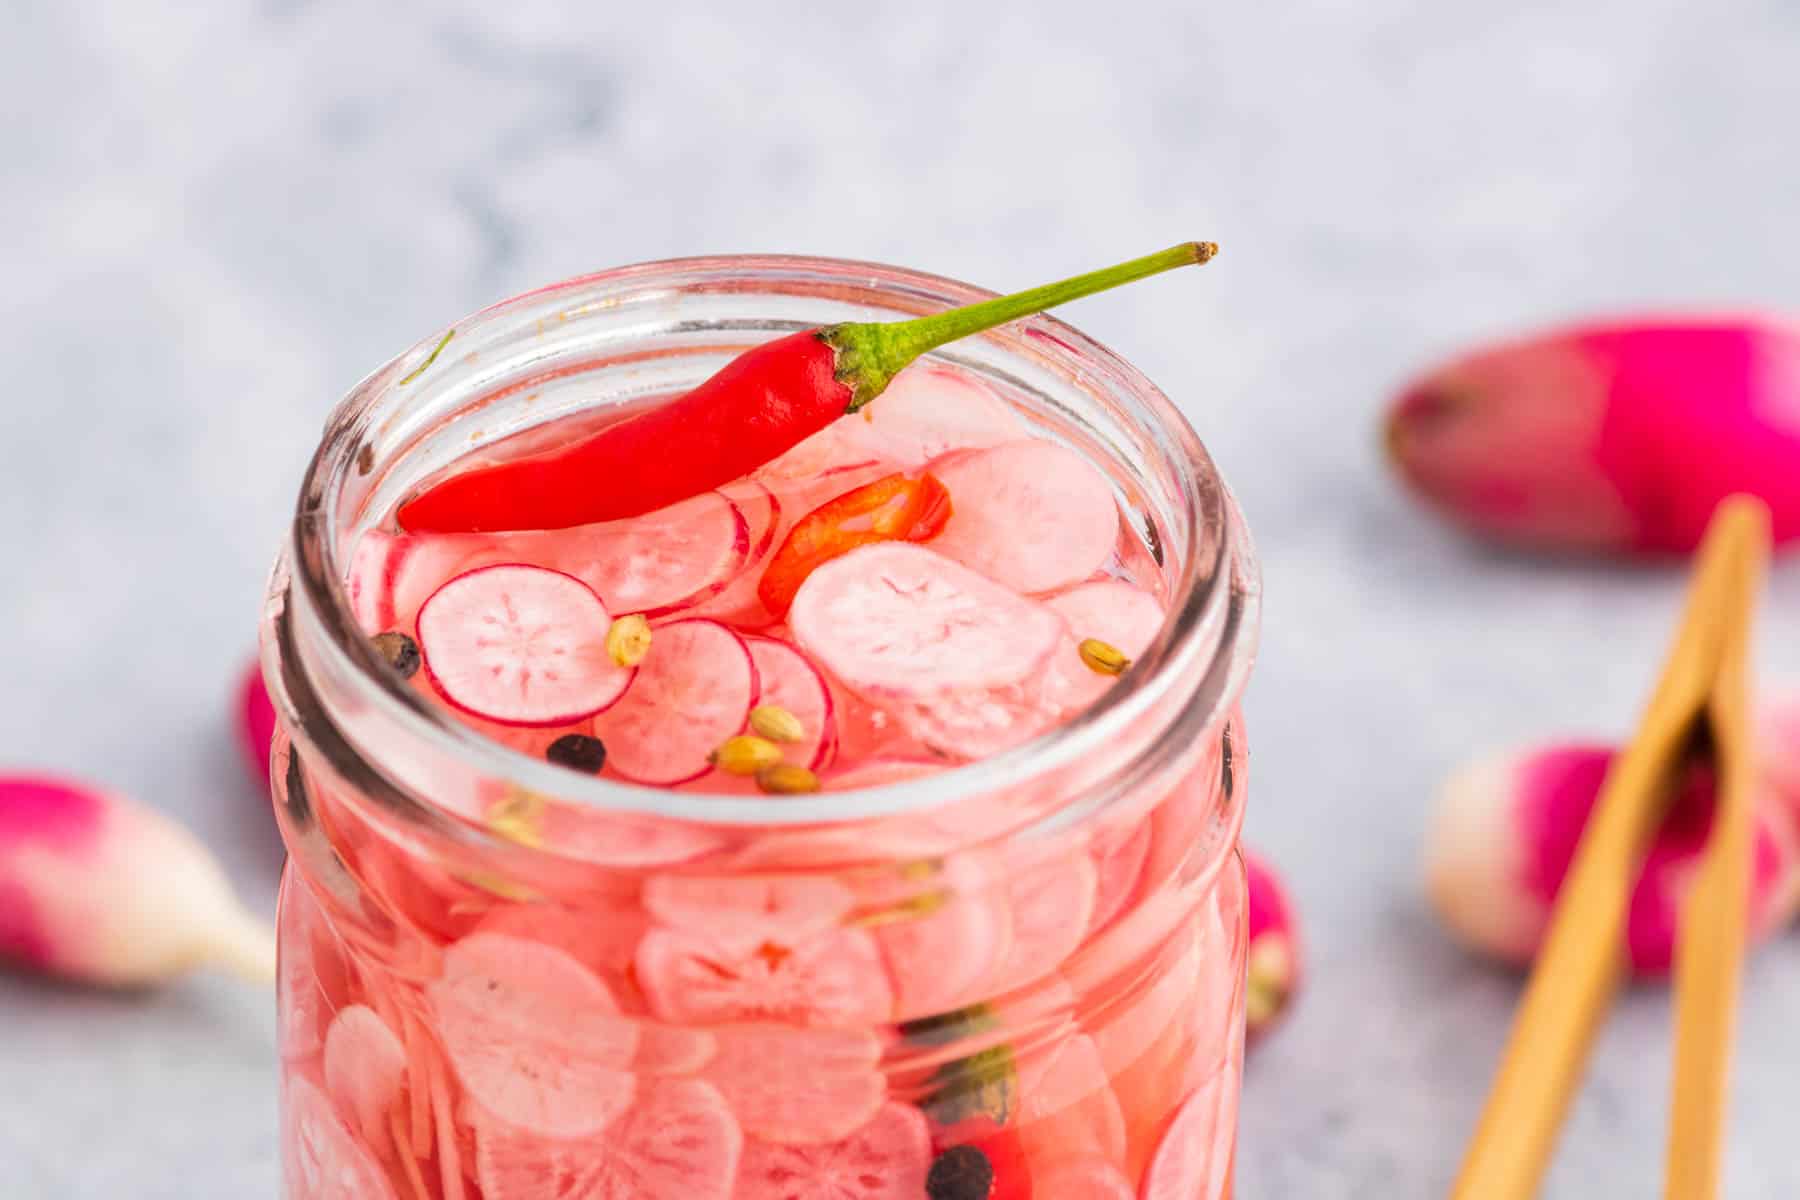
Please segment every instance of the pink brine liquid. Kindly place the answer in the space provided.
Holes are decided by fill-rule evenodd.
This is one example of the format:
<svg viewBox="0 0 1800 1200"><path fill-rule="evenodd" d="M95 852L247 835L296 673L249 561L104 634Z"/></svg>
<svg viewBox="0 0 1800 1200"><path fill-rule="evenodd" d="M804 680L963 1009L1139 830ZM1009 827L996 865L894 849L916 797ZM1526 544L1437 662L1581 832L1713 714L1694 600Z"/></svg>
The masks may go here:
<svg viewBox="0 0 1800 1200"><path fill-rule="evenodd" d="M295 865L284 882L282 913L283 1156L286 1200L1212 1200L1228 1192L1243 1042L1243 866L1206 831L1230 814L1244 778L1242 731L1234 716L1157 788L1125 790L1084 820L1010 836L1039 796L1004 792L853 823L719 825L582 808L515 786L449 790L441 804L517 856L471 861L466 850L424 843L280 737L275 767L283 821L317 827L333 846L335 887ZM504 534L410 535L386 523L356 541L344 583L359 624L411 688L482 734L562 769L674 792L791 804L937 775L1011 749L1070 720L1119 684L1162 627L1170 585L1119 508L1109 479L973 378L923 364L904 373L881 399L735 484L640 518L584 528ZM758 598L758 581L798 520L824 503L880 478L927 471L949 491L953 515L931 539L867 544L817 567L779 617Z"/></svg>

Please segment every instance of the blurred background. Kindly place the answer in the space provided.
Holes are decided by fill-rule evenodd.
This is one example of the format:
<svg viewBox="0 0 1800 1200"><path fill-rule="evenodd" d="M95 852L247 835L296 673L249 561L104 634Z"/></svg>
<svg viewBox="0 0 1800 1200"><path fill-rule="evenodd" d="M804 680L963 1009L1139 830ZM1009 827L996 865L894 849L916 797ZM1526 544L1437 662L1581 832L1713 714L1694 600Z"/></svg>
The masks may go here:
<svg viewBox="0 0 1800 1200"><path fill-rule="evenodd" d="M1799 8L1786 0L1053 5L593 4L259 0L255 3L11 0L1 36L0 363L0 765L66 769L133 793L198 827L257 906L270 909L281 850L231 738L229 686L252 650L261 588L318 431L336 398L387 357L471 310L534 285L618 262L709 252L784 251L885 259L1003 288L1025 285L1197 236L1223 243L1213 267L1084 302L1068 318L1143 367L1188 413L1239 493L1267 572L1264 650L1248 699L1253 777L1249 840L1285 868L1306 922L1313 971L1293 1021L1251 1056L1236 1181L1247 1200L1430 1195L1447 1187L1505 1033L1517 982L1450 945L1422 902L1418 860L1435 783L1474 751L1576 730L1616 736L1628 727L1676 614L1680 571L1537 563L1480 549L1419 512L1384 470L1377 435L1379 412L1407 375L1467 343L1596 310L1721 307L1800 310ZM0 1163L7 1197L252 1198L276 1190L273 1020L267 995L208 977L148 996L102 996L0 974ZM1664 1127L1669 1016L1664 992L1642 990L1609 1026L1547 1190L1555 1198L1653 1194ZM1800 1158L1791 1153L1800 943L1789 938L1756 957L1745 992L1727 1180L1737 1198L1800 1195ZM1760 647L1766 676L1800 682L1800 570L1778 568Z"/></svg>

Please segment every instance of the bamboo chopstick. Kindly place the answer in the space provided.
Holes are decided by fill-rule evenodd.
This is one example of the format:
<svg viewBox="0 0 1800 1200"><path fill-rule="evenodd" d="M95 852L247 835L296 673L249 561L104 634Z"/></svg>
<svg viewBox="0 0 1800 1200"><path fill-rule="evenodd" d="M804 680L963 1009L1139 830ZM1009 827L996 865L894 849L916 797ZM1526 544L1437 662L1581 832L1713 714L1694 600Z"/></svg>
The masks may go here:
<svg viewBox="0 0 1800 1200"><path fill-rule="evenodd" d="M1752 615L1767 567L1769 531L1767 510L1757 505L1744 507L1743 525L1757 527L1754 539L1746 534L1742 563L1731 579L1736 589L1721 610L1721 644L1715 682L1707 712L1717 753L1716 807L1708 843L1684 906L1677 936L1674 982L1677 1021L1664 1194L1667 1200L1712 1200L1718 1194L1727 1083L1744 951L1753 858L1754 747L1749 716L1749 656Z"/></svg>
<svg viewBox="0 0 1800 1200"><path fill-rule="evenodd" d="M1680 631L1635 737L1614 762L1563 885L1548 932L1516 1014L1507 1048L1452 1193L1453 1200L1526 1200L1535 1193L1580 1078L1599 1022L1621 982L1623 933L1628 899L1645 851L1666 810L1671 778L1712 693L1732 616L1754 589L1750 581L1767 541L1767 514L1757 502L1733 500L1721 506L1700 549ZM1717 1043L1694 1033L1689 1038L1699 1056ZM1708 970L1696 960L1691 973ZM1683 1129L1700 1127L1684 1120Z"/></svg>

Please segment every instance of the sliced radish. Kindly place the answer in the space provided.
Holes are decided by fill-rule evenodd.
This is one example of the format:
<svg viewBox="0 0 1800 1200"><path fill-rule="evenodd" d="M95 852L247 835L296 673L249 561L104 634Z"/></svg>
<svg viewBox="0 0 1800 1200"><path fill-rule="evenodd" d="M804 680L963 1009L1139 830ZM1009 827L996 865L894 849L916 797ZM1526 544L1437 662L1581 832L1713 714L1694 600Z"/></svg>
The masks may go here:
<svg viewBox="0 0 1800 1200"><path fill-rule="evenodd" d="M696 1080L670 1080L648 1085L642 1101L603 1135L579 1140L551 1139L499 1125L485 1124L477 1126L476 1174L484 1200L731 1200L744 1144L743 1134L717 1089Z"/></svg>
<svg viewBox="0 0 1800 1200"><path fill-rule="evenodd" d="M1092 1039L1078 1034L1065 1037L1041 1053L1027 1058L1019 1064L1020 1136L1035 1172L1075 1155L1091 1155L1115 1161L1123 1159L1127 1149L1125 1122L1119 1103L1110 1088L1102 1061ZM1184 1199L1206 1193L1181 1193Z"/></svg>
<svg viewBox="0 0 1800 1200"><path fill-rule="evenodd" d="M618 700L633 680L633 672L614 663L606 651L605 636L611 620L605 606L589 587L569 575L539 567L515 564L481 568L457 577L434 592L418 616L420 648L433 684L449 703L485 719L523 727L566 725L596 713Z"/></svg>
<svg viewBox="0 0 1800 1200"><path fill-rule="evenodd" d="M877 1113L886 1097L887 1083L877 1066L882 1051L879 1041L867 1029L847 1030L799 1029L776 1025L722 1027L717 1032L717 1053L707 1069L707 1078L722 1092L747 1136L784 1145L823 1145L849 1136Z"/></svg>
<svg viewBox="0 0 1800 1200"><path fill-rule="evenodd" d="M757 591L762 570L775 549L784 514L783 504L767 486L753 479L746 479L719 489L744 515L749 550L743 564L718 593L696 604L690 615L711 617L740 628L764 628L776 620L761 603Z"/></svg>
<svg viewBox="0 0 1800 1200"><path fill-rule="evenodd" d="M389 565L400 537L382 530L370 528L359 535L351 552L344 585L353 616L364 631L372 635L392 627L391 591L389 584Z"/></svg>
<svg viewBox="0 0 1800 1200"><path fill-rule="evenodd" d="M1230 1072L1223 1067L1188 1098L1167 1127L1145 1176L1141 1200L1188 1200L1192 1197L1216 1195L1230 1169L1235 1129L1224 1101Z"/></svg>
<svg viewBox="0 0 1800 1200"><path fill-rule="evenodd" d="M758 674L760 691L756 704L778 706L797 717L806 734L802 741L783 747L790 760L820 771L836 748L834 706L826 680L806 656L785 642L760 637L746 639Z"/></svg>
<svg viewBox="0 0 1800 1200"><path fill-rule="evenodd" d="M277 726L276 713L267 689L259 661L253 660L244 671L237 692L237 726L244 758L260 794L266 796L270 783L272 745Z"/></svg>
<svg viewBox="0 0 1800 1200"><path fill-rule="evenodd" d="M796 945L828 934L852 908L855 897L844 884L826 877L805 875L755 875L734 877L660 876L645 882L642 901L649 914L664 926L708 935L731 953L751 954L767 944Z"/></svg>
<svg viewBox="0 0 1800 1200"><path fill-rule="evenodd" d="M380 627L371 632L413 632L423 606L445 582L479 567L522 561L530 557L510 552L499 537L484 534L456 535L402 535L394 537L386 569Z"/></svg>
<svg viewBox="0 0 1800 1200"><path fill-rule="evenodd" d="M918 467L953 450L983 448L1028 437L1029 429L1015 408L964 373L917 363L897 375L882 394L859 413L844 418L835 424L846 446L867 448L871 456L909 467Z"/></svg>
<svg viewBox="0 0 1800 1200"><path fill-rule="evenodd" d="M360 1003L340 1010L332 1022L325 1040L323 1067L326 1088L340 1110L353 1118L363 1137L377 1146L386 1135L389 1115L400 1100L405 1083L407 1057L403 1042L374 1010Z"/></svg>
<svg viewBox="0 0 1800 1200"><path fill-rule="evenodd" d="M1046 440L1028 439L950 458L931 468L953 497L953 514L942 532L931 542L934 548L1005 586L1026 593L1050 592L1088 579L1113 557L1121 520L1112 487L1106 477L1075 451Z"/></svg>
<svg viewBox="0 0 1800 1200"><path fill-rule="evenodd" d="M1084 1200L1136 1200L1136 1193L1130 1182L1114 1164L1104 1158L1084 1157L1052 1168L1045 1176L1034 1182L1034 1193L1040 1192L1047 1197L1066 1197ZM1198 1197L1204 1193L1191 1193Z"/></svg>
<svg viewBox="0 0 1800 1200"><path fill-rule="evenodd" d="M896 1020L912 1020L947 1012L976 998L979 985L988 978L1007 947L1006 913L994 892L994 884L968 855L943 859L931 892L938 900L914 913L903 900L895 920L878 919L872 929L896 986Z"/></svg>
<svg viewBox="0 0 1800 1200"><path fill-rule="evenodd" d="M1064 713L1043 695L1037 681L981 690L971 689L888 701L889 709L912 736L937 753L971 761L989 757L1019 745L1055 726Z"/></svg>
<svg viewBox="0 0 1800 1200"><path fill-rule="evenodd" d="M1105 928L1126 906L1137 889L1151 846L1153 832L1148 819L1112 826L1096 832L1091 849L1096 868L1096 883L1094 908L1089 928L1096 931Z"/></svg>
<svg viewBox="0 0 1800 1200"><path fill-rule="evenodd" d="M645 1022L640 1024L637 1054L633 1064L634 1070L643 1075L664 1076L683 1076L697 1074L715 1057L718 1044L716 1037L709 1031L685 1026L663 1025Z"/></svg>
<svg viewBox="0 0 1800 1200"><path fill-rule="evenodd" d="M926 1195L926 1178L931 1159L930 1132L924 1116L912 1106L893 1103L884 1105L871 1121L841 1141L821 1146L777 1145L754 1139L746 1143L735 1200L919 1200Z"/></svg>
<svg viewBox="0 0 1800 1200"><path fill-rule="evenodd" d="M639 946L635 974L654 1014L674 1024L773 1021L812 1027L842 1027L885 1021L892 1010L892 991L876 945L865 931L840 928L802 941L786 942L773 938L745 953L740 936L664 928L651 931Z"/></svg>
<svg viewBox="0 0 1800 1200"><path fill-rule="evenodd" d="M630 967L637 945L651 924L646 914L631 899L584 898L580 910L545 904L498 905L481 918L473 933L497 934L556 948L604 978L623 975Z"/></svg>
<svg viewBox="0 0 1800 1200"><path fill-rule="evenodd" d="M637 1087L629 1069L636 1051L636 1025L618 1014L618 1005L599 978L562 950L500 934L478 932L445 951L442 977L426 988L447 1054L466 1091L487 1113L511 1125L549 1137L577 1137L601 1131L632 1106Z"/></svg>
<svg viewBox="0 0 1800 1200"><path fill-rule="evenodd" d="M1095 904L1097 872L1091 860L1082 848L1063 852L1029 868L1012 872L1005 888L1011 935L1007 952L990 984L996 992L1007 992L1026 985L1055 971L1081 944L1091 921Z"/></svg>
<svg viewBox="0 0 1800 1200"><path fill-rule="evenodd" d="M790 619L798 643L851 689L872 696L915 696L1007 686L1032 677L1064 639L1066 629L1059 614L1022 598L928 548L904 543L886 543L859 548L816 569L797 594Z"/></svg>
<svg viewBox="0 0 1800 1200"><path fill-rule="evenodd" d="M1069 644L1054 655L1044 685L1044 694L1065 711L1075 711L1089 706L1109 689L1118 677L1098 673L1085 665L1078 648L1082 641L1090 638L1106 642L1132 660L1142 655L1160 632L1164 621L1163 606L1149 593L1123 580L1109 579L1083 584L1044 601L1065 618L1070 634Z"/></svg>
<svg viewBox="0 0 1800 1200"><path fill-rule="evenodd" d="M290 1076L284 1091L284 1189L287 1196L309 1200L395 1200L393 1185L374 1153L356 1137L319 1086L303 1075Z"/></svg>
<svg viewBox="0 0 1800 1200"><path fill-rule="evenodd" d="M596 719L595 731L608 747L608 767L627 779L646 784L668 786L699 777L711 769L709 756L720 744L743 728L758 688L757 672L745 641L725 625L708 619L686 619L662 625L654 631L652 646L623 699Z"/></svg>
<svg viewBox="0 0 1800 1200"><path fill-rule="evenodd" d="M646 516L545 534L527 534L525 538L542 539L549 561L588 584L613 612L658 616L716 595L741 568L750 548L749 529L745 516L725 495L709 491Z"/></svg>

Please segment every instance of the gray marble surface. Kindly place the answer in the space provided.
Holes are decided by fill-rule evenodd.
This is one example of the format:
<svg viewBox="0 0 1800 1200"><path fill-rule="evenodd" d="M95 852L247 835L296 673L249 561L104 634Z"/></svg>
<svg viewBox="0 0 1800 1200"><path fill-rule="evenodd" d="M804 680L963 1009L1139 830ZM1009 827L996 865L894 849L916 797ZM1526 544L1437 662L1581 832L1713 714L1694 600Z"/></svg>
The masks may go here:
<svg viewBox="0 0 1800 1200"><path fill-rule="evenodd" d="M1201 235L1227 247L1212 268L1085 303L1073 319L1141 364L1185 405L1234 483L1261 543L1268 586L1264 654L1248 700L1255 763L1250 839L1287 867L1307 919L1313 969L1297 1019L1250 1063L1238 1179L1247 1200L1434 1196L1446 1187L1502 1037L1516 984L1447 945L1421 903L1416 860L1434 781L1473 750L1566 729L1619 731L1648 681L1679 590L1673 573L1535 565L1475 550L1420 517L1385 479L1372 431L1382 399L1411 368L1471 339L1570 313L1635 305L1800 304L1800 156L1800 9L1787 0L1227 4L953 5L688 4L196 2L9 0L1 18L0 361L0 762L82 771L182 815L222 850L245 894L268 906L281 852L229 741L225 684L249 652L260 586L315 432L336 396L395 349L496 297L598 265L704 251L786 250L881 258L1007 286ZM0 1192L10 1200L271 1197L276 1179L270 1000L228 982L200 978L152 996L101 996L0 976ZM1608 1029L1546 1194L1563 1198L1655 1195L1668 1066L1666 1000L1649 990L1629 998ZM1793 1130L1800 943L1759 955L1745 997L1728 1174L1732 1198L1800 1194ZM1800 572L1778 573L1762 654L1770 674L1800 677Z"/></svg>

